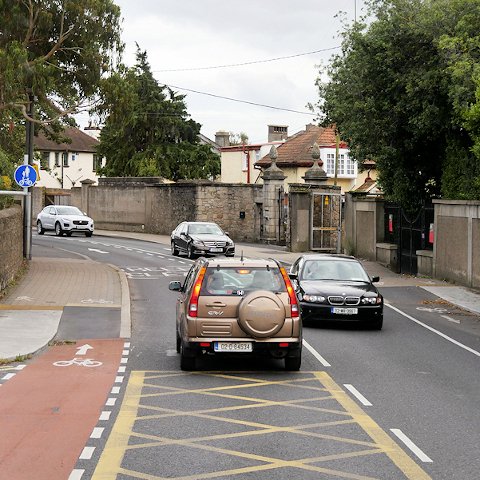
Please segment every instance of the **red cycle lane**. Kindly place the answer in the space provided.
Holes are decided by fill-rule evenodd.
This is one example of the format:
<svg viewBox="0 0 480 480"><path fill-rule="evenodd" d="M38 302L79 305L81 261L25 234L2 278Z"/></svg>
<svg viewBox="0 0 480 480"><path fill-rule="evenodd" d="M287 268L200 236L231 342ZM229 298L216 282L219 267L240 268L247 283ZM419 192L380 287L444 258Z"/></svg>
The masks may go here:
<svg viewBox="0 0 480 480"><path fill-rule="evenodd" d="M106 400L116 379L124 344L124 339L103 340L79 340L74 344L67 344L51 347L0 388L0 480L67 480L105 407Z"/></svg>

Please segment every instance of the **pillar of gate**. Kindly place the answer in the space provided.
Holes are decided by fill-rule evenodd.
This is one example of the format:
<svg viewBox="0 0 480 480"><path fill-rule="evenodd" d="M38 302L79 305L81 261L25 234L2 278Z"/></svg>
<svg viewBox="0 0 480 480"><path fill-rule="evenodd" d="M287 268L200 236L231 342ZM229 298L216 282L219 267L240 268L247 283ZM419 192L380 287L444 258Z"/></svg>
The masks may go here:
<svg viewBox="0 0 480 480"><path fill-rule="evenodd" d="M331 199L333 194L337 197L341 192L341 187L326 184L328 178L326 173L323 168L323 162L320 158L320 151L316 142L312 147L313 166L307 170L303 178L305 182L304 184L289 184L289 237L288 247L291 252L302 252L317 249L312 243L315 239L316 232L322 227L315 223L320 217L317 212L318 208L318 199L324 199L325 197L315 194L323 194ZM337 251L337 247L333 250Z"/></svg>
<svg viewBox="0 0 480 480"><path fill-rule="evenodd" d="M279 192L283 190L284 182L286 177L281 169L276 165L277 153L277 148L273 145L269 154L271 161L270 167L265 170L262 175L263 183L263 234L261 240L266 243L272 243L276 244L280 243L280 221L281 217L280 210L281 207L278 202Z"/></svg>

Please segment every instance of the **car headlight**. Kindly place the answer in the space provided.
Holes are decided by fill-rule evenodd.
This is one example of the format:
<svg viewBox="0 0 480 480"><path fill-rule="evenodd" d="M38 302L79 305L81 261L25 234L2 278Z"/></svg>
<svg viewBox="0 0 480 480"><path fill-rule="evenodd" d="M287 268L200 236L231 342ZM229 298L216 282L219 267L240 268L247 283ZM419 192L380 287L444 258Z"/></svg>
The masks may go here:
<svg viewBox="0 0 480 480"><path fill-rule="evenodd" d="M381 298L380 296L376 296L374 297L365 297L361 299L362 304L370 304L372 305L381 303Z"/></svg>
<svg viewBox="0 0 480 480"><path fill-rule="evenodd" d="M317 303L321 303L325 301L325 297L320 295L312 295L307 294L303 295L303 300L307 302Z"/></svg>
<svg viewBox="0 0 480 480"><path fill-rule="evenodd" d="M227 246L233 246L234 244L234 242L232 241L227 241Z"/></svg>
<svg viewBox="0 0 480 480"><path fill-rule="evenodd" d="M201 241L196 240L194 241L193 242L194 246L197 247L203 247L201 248L205 247L204 243Z"/></svg>

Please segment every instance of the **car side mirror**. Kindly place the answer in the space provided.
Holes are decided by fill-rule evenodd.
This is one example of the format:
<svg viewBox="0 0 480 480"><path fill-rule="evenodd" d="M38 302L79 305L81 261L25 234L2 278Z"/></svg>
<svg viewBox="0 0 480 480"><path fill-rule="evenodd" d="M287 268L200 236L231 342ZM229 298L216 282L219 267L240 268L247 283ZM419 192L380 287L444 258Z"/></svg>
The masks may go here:
<svg viewBox="0 0 480 480"><path fill-rule="evenodd" d="M182 286L180 281L171 281L169 284L169 290L174 291L182 291Z"/></svg>
<svg viewBox="0 0 480 480"><path fill-rule="evenodd" d="M226 231L223 233L227 236L231 236L228 234L230 233Z"/></svg>
<svg viewBox="0 0 480 480"><path fill-rule="evenodd" d="M379 276L375 276L371 278L372 283L375 283L380 281L380 277Z"/></svg>
<svg viewBox="0 0 480 480"><path fill-rule="evenodd" d="M295 273L289 273L288 275L291 280L296 280L298 279L298 275Z"/></svg>

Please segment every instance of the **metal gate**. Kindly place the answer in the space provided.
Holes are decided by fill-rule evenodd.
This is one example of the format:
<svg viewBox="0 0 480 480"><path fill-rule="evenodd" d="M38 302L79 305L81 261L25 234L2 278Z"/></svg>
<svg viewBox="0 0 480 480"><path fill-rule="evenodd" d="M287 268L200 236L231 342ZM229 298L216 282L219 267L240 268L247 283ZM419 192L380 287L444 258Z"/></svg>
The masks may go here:
<svg viewBox="0 0 480 480"><path fill-rule="evenodd" d="M432 203L423 206L414 214L409 214L397 204L389 203L385 203L385 241L396 244L398 249L398 257L399 273L416 275L418 271L416 250L432 250L434 241L433 234L434 210Z"/></svg>
<svg viewBox="0 0 480 480"><path fill-rule="evenodd" d="M311 228L310 237L310 249L313 251L319 251L337 253L341 253L341 235L342 213L342 197L341 193L320 193L314 192L311 196L310 221Z"/></svg>

